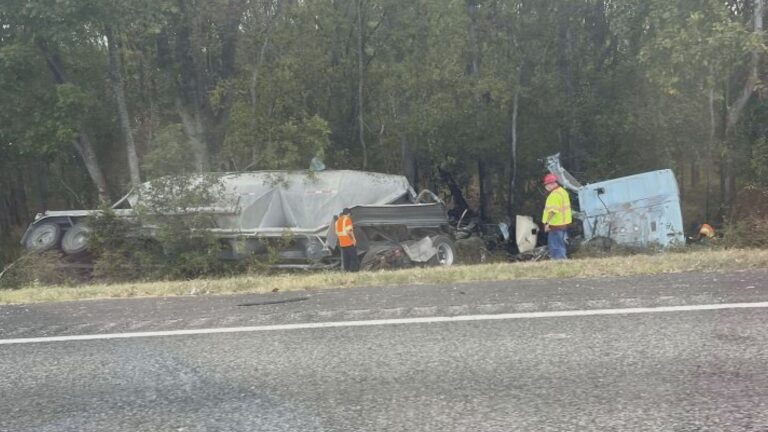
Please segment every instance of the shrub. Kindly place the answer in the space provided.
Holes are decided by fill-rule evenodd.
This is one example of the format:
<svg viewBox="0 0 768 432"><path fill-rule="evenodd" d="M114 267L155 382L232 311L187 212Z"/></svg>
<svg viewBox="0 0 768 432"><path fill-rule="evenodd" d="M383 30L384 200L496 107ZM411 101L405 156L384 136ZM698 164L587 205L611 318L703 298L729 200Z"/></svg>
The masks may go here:
<svg viewBox="0 0 768 432"><path fill-rule="evenodd" d="M87 271L77 263L68 261L59 251L49 251L42 253L32 253L24 255L5 268L0 279L0 289L17 289L31 286L74 285L88 279Z"/></svg>
<svg viewBox="0 0 768 432"><path fill-rule="evenodd" d="M108 281L175 279L194 278L206 275L214 276L230 272L236 268L220 260L223 244L211 234L210 229L215 226L213 216L209 210L216 205L222 205L223 186L215 175L164 177L151 182L148 187L141 189L138 203L134 206L135 218L119 217L113 210L105 209L89 221L91 232L89 239L94 256L94 277Z"/></svg>
<svg viewBox="0 0 768 432"><path fill-rule="evenodd" d="M768 190L755 186L747 186L738 193L729 219L724 227L723 239L726 246L733 247L768 247Z"/></svg>
<svg viewBox="0 0 768 432"><path fill-rule="evenodd" d="M725 226L723 237L724 244L729 247L744 248L768 248L768 218L758 217L745 217L728 223Z"/></svg>

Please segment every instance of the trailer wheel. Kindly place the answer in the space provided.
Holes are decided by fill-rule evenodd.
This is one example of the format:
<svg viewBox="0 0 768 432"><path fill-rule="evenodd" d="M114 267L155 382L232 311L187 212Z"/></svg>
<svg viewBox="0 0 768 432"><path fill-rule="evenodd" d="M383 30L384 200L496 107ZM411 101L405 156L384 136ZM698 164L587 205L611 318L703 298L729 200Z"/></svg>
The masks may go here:
<svg viewBox="0 0 768 432"><path fill-rule="evenodd" d="M68 255L76 255L85 252L88 248L88 236L90 229L83 223L77 223L66 231L62 239L61 245L62 251Z"/></svg>
<svg viewBox="0 0 768 432"><path fill-rule="evenodd" d="M59 225L51 222L47 222L35 226L28 235L25 241L25 245L26 249L32 252L43 252L57 247L61 237L61 229Z"/></svg>
<svg viewBox="0 0 768 432"><path fill-rule="evenodd" d="M433 265L448 266L453 265L456 260L457 254L455 245L449 237L441 235L435 237L432 239L433 245L437 250L436 255L430 259L429 263Z"/></svg>

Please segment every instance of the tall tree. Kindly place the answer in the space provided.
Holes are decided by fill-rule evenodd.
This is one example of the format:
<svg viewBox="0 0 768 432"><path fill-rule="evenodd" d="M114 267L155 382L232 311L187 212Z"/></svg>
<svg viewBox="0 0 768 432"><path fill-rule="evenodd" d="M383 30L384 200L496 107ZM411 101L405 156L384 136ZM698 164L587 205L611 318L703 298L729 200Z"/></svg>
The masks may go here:
<svg viewBox="0 0 768 432"><path fill-rule="evenodd" d="M131 124L125 93L125 85L122 72L122 63L119 43L113 30L110 25L105 25L105 33L108 49L110 79L118 111L118 118L124 137L131 183L135 190L139 190L139 186L141 182L141 178L139 166L139 160Z"/></svg>

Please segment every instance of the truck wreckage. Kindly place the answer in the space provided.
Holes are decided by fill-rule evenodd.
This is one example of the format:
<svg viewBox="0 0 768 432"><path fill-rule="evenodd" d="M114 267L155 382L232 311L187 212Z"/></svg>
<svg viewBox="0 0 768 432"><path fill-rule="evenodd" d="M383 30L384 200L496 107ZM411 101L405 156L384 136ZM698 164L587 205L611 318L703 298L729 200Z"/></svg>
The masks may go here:
<svg viewBox="0 0 768 432"><path fill-rule="evenodd" d="M278 268L331 268L339 265L335 233L332 227L333 217L345 208L351 208L362 268L371 269L392 266L402 267L418 263L438 265L452 265L456 258L456 251L444 204L434 193L425 190L417 195L404 176L345 170L318 171L272 171L229 173L215 175L221 190L214 203L188 210L213 216L214 226L207 230L223 243L222 259L239 259L255 254L266 253L268 244L272 241L290 237L292 241L278 251L279 259ZM29 251L38 252L59 248L66 255L82 254L88 247L88 217L98 214L100 210L73 210L69 211L49 211L38 215L23 236L22 243ZM133 191L112 206L117 217L137 218L136 208L142 204L142 194ZM154 187L149 181L141 186L145 194ZM152 226L147 226L143 232L152 234ZM128 209L118 209L122 205L128 205Z"/></svg>
<svg viewBox="0 0 768 432"><path fill-rule="evenodd" d="M685 245L685 238L678 185L674 173L668 169L647 172L585 185L581 184L567 171L562 167L558 154L546 158L547 169L556 176L563 187L577 195L574 217L582 222L579 227L582 234L581 242L604 248L613 244L630 248L671 247Z"/></svg>
<svg viewBox="0 0 768 432"><path fill-rule="evenodd" d="M468 207L455 183L450 187L454 203L460 204L449 211L439 197L427 190L417 194L404 176L347 170L323 170L319 171L269 171L216 174L221 191L213 204L191 210L212 216L215 225L207 230L222 241L222 259L237 259L267 253L268 245L288 236L294 240L278 249L279 263L275 266L283 268L334 268L340 264L332 218L343 209L350 207L362 269L400 268L415 265L453 265L462 246L484 261L488 251L503 251L513 260L540 259L546 256L545 248L540 247L539 225L530 216L516 216L514 229L504 223L492 224L479 220ZM546 158L546 167L564 187L577 195L574 201L574 240L572 244L624 245L628 247L673 246L685 243L677 183L671 170L662 170L583 185L562 167L558 154ZM99 214L99 210L70 210L39 213L23 235L22 243L31 253L58 249L67 255L83 254L88 248L88 217ZM115 215L122 218L137 218L136 208L141 205L142 195L133 190L113 206ZM142 184L141 190L151 190L152 182Z"/></svg>

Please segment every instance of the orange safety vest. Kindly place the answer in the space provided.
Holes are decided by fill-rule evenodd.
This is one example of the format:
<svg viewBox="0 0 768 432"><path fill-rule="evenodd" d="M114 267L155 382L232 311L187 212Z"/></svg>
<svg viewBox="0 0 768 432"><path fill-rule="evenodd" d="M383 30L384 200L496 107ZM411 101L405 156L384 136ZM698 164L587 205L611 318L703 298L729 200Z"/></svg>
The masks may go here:
<svg viewBox="0 0 768 432"><path fill-rule="evenodd" d="M714 228L710 225L705 223L706 224L702 224L699 230L699 235L709 238L714 238L715 236L715 232Z"/></svg>
<svg viewBox="0 0 768 432"><path fill-rule="evenodd" d="M335 225L335 229L336 235L338 239L339 246L343 248L353 246L355 245L355 240L353 236L353 228L351 218L347 215L341 215L336 221Z"/></svg>

